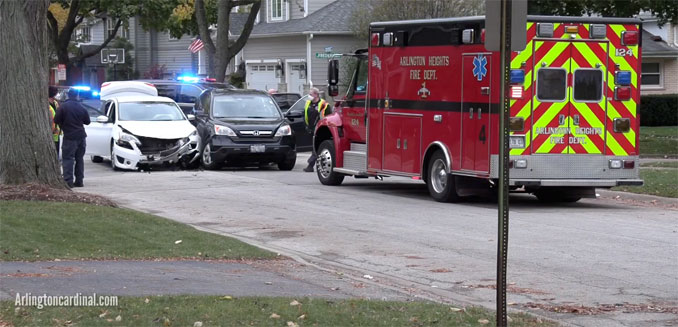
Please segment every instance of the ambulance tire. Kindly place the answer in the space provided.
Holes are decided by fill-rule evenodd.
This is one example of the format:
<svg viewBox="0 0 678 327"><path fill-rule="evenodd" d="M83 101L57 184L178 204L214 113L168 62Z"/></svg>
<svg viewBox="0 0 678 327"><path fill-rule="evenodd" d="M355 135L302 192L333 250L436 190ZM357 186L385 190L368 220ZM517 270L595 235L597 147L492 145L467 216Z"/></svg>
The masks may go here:
<svg viewBox="0 0 678 327"><path fill-rule="evenodd" d="M340 185L343 181L345 175L334 171L336 164L336 159L333 139L329 139L322 142L319 147L317 153L316 170L319 181L324 185L329 185L333 186Z"/></svg>
<svg viewBox="0 0 678 327"><path fill-rule="evenodd" d="M455 178L452 174L447 173L448 168L446 159L442 151L438 151L433 154L429 160L426 181L427 179L427 186L430 194L437 202L457 202L461 200L461 197L456 193Z"/></svg>

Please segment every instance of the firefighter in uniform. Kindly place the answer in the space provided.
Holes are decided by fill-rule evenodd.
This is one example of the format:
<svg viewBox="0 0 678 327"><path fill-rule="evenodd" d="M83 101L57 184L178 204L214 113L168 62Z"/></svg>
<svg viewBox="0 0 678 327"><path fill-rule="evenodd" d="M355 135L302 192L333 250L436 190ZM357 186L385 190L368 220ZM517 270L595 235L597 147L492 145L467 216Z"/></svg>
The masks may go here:
<svg viewBox="0 0 678 327"><path fill-rule="evenodd" d="M55 145L58 159L59 155L59 138L61 131L58 125L54 122L54 118L56 114L58 107L58 103L55 98L56 94L57 94L58 90L55 86L49 86L48 93L48 99L50 114L50 120L53 138L53 141Z"/></svg>
<svg viewBox="0 0 678 327"><path fill-rule="evenodd" d="M310 89L309 94L312 98L306 101L304 112L304 119L307 131L312 135L313 135L317 123L328 114L327 110L329 105L326 101L320 98L319 90L314 87ZM318 158L314 150L308 160L308 166L303 170L306 172L312 172L317 159Z"/></svg>

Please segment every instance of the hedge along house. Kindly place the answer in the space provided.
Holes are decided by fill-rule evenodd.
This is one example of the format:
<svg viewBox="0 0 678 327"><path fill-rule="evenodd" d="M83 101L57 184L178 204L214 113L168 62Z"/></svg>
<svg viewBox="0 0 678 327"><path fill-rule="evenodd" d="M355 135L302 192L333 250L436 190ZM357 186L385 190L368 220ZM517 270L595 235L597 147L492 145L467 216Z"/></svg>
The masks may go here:
<svg viewBox="0 0 678 327"><path fill-rule="evenodd" d="M351 52L363 45L350 31L350 17L356 5L355 0L262 0L262 6L259 15L259 22L255 25L247 43L239 55L239 60L244 60L246 67L246 88L264 90L275 89L279 92L288 92L304 94L313 86L322 89L326 88L328 59L334 54Z"/></svg>

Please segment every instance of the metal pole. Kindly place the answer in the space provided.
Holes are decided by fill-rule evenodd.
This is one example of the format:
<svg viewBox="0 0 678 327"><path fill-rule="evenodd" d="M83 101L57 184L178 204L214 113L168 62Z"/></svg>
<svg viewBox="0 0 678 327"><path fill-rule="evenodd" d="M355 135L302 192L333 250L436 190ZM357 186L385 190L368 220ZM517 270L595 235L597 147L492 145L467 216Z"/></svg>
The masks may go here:
<svg viewBox="0 0 678 327"><path fill-rule="evenodd" d="M510 98L508 97L511 51L511 10L512 0L501 0L500 48L501 58L501 66L503 71L500 95L502 110L500 110L500 126L499 169L498 210L498 242L497 265L497 282L496 315L497 326L507 326L506 274L507 269L509 211L508 184L509 186L509 136Z"/></svg>

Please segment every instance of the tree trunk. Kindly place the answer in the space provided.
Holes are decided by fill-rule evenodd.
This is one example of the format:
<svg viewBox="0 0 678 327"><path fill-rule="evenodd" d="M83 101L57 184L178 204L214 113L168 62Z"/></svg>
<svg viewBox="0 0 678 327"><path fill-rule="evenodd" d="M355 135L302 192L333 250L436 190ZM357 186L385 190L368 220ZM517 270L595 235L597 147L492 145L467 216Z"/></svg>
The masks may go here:
<svg viewBox="0 0 678 327"><path fill-rule="evenodd" d="M11 76L12 82L0 82L0 183L6 184L39 183L59 187L65 187L59 168L49 122L49 109L47 100L48 78L48 38L45 18L50 0L33 1L0 1L0 66L0 76Z"/></svg>

